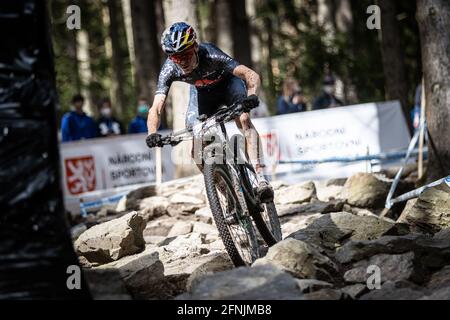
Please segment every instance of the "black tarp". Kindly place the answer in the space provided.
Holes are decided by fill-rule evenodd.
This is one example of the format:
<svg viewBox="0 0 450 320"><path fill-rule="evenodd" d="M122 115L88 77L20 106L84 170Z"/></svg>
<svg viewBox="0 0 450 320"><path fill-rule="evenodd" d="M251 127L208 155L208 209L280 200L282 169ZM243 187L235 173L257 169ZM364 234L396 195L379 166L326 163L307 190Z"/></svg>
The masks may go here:
<svg viewBox="0 0 450 320"><path fill-rule="evenodd" d="M57 101L48 12L45 1L33 0L0 0L0 299L70 299L91 298L83 278L81 289L68 290L66 283L68 278L67 267L78 263L70 238L62 200L57 137L56 115Z"/></svg>

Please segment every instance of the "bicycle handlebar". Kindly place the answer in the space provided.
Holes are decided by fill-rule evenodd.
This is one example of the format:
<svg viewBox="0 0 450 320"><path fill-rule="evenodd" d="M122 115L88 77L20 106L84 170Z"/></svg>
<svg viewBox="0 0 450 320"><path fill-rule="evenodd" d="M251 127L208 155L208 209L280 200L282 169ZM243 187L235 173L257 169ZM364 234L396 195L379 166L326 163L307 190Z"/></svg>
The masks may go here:
<svg viewBox="0 0 450 320"><path fill-rule="evenodd" d="M215 119L214 123L215 125L219 123L227 122L232 120L243 113L248 112L252 109L258 107L258 104L252 102L248 103L244 100L233 104L227 108L222 109L218 111L210 117L202 121L203 122L207 120ZM165 136L161 138L161 142L158 147L161 147L165 145L177 146L176 145L183 141L192 139L192 135L187 136L188 133L192 133L193 129L190 127L171 134ZM210 129L207 128L203 130Z"/></svg>

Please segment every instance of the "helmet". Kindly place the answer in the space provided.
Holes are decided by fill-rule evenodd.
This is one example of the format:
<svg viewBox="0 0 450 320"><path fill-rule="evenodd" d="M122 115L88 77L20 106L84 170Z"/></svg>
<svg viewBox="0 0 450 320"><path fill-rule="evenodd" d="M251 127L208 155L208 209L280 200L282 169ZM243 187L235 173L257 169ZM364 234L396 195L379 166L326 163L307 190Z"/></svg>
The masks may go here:
<svg viewBox="0 0 450 320"><path fill-rule="evenodd" d="M178 22L173 24L163 32L161 39L161 45L164 52L169 55L180 52L186 49L191 46L196 42L197 38L195 30L189 25L184 22Z"/></svg>

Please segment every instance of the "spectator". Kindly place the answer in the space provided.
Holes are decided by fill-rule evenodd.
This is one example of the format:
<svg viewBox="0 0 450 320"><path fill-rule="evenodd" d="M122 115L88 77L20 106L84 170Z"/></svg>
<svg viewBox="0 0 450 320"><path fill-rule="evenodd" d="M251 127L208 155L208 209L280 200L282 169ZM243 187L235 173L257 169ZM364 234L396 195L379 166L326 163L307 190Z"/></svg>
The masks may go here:
<svg viewBox="0 0 450 320"><path fill-rule="evenodd" d="M335 89L335 79L331 76L325 76L323 83L323 90L321 94L314 99L312 110L316 110L341 106L344 104L334 95Z"/></svg>
<svg viewBox="0 0 450 320"><path fill-rule="evenodd" d="M98 132L97 127L93 119L83 112L84 98L82 95L78 94L72 98L73 109L62 117L61 127L62 137L62 142L74 141L84 139L94 138L98 136Z"/></svg>
<svg viewBox="0 0 450 320"><path fill-rule="evenodd" d="M97 124L100 136L105 137L110 136L119 135L123 134L123 128L120 122L113 116L112 112L111 101L108 99L103 99L100 106L100 116L97 122Z"/></svg>
<svg viewBox="0 0 450 320"><path fill-rule="evenodd" d="M283 85L282 94L278 99L277 104L277 113L278 115L304 111L306 111L307 106L304 98L302 94L298 85L297 81L291 78L289 78L284 81Z"/></svg>
<svg viewBox="0 0 450 320"><path fill-rule="evenodd" d="M138 102L137 114L135 118L130 122L128 130L128 133L148 133L147 126L147 117L149 109L148 101L144 98L140 98Z"/></svg>

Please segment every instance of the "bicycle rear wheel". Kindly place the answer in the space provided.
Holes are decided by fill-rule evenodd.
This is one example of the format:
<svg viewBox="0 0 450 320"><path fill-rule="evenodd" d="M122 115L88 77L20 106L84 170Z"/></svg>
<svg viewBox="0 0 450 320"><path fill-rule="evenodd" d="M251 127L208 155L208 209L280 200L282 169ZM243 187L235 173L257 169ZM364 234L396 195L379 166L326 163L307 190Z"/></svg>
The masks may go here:
<svg viewBox="0 0 450 320"><path fill-rule="evenodd" d="M224 165L215 163L209 164L205 163L204 170L204 175L206 191L213 217L225 247L231 259L235 266L240 266L251 265L259 256L259 247L257 242L256 231L252 222L251 216L242 207L235 189L234 189L230 170Z"/></svg>

